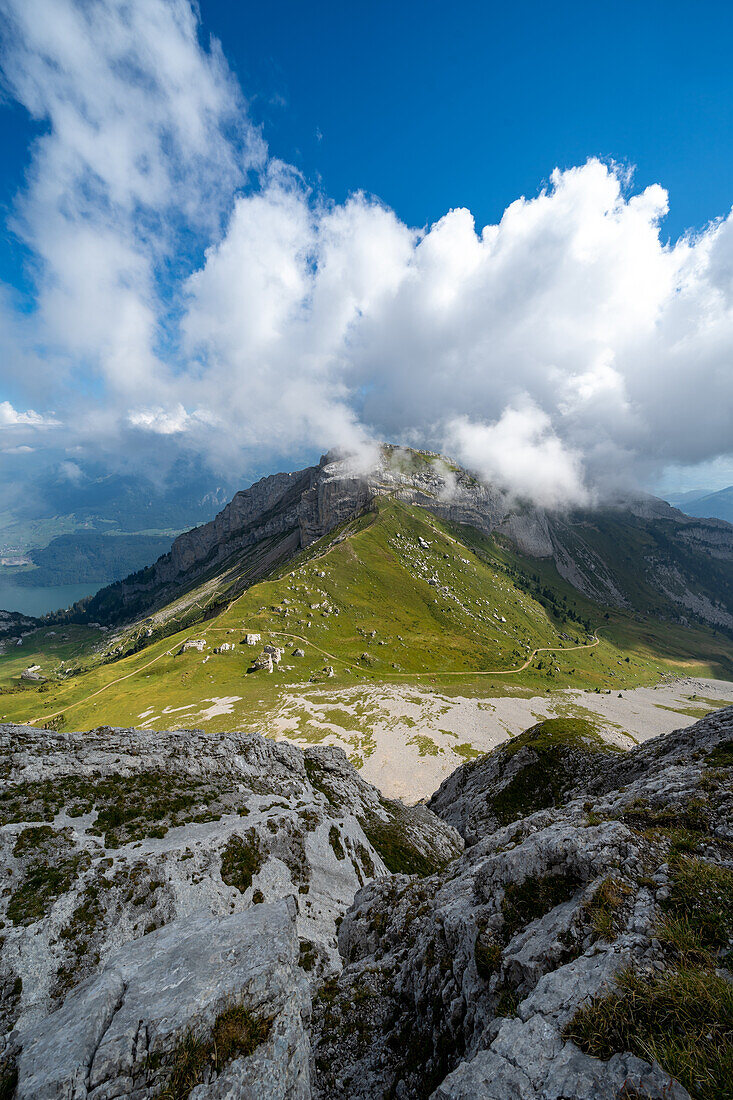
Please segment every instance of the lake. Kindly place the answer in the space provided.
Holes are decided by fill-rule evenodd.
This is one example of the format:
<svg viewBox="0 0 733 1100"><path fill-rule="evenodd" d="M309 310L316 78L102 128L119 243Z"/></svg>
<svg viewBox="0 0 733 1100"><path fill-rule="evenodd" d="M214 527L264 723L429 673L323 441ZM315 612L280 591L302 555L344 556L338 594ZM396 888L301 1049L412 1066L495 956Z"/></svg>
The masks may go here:
<svg viewBox="0 0 733 1100"><path fill-rule="evenodd" d="M86 596L93 594L103 587L100 583L88 584L75 584L45 587L24 587L0 580L0 610L15 611L34 616L38 616L67 607Z"/></svg>

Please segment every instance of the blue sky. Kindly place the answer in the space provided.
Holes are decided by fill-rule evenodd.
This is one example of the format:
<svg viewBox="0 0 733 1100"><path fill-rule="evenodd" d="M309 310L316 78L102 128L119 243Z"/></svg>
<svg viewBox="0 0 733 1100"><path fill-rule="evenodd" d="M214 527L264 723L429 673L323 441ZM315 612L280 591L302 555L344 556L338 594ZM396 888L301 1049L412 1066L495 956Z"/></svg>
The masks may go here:
<svg viewBox="0 0 733 1100"><path fill-rule="evenodd" d="M635 166L637 186L661 181L670 193L671 211L664 228L673 237L729 210L733 175L733 5L722 3L622 2L611 5L581 3L375 2L364 4L282 2L236 5L220 0L202 0L203 24L221 39L245 89L253 89L252 111L264 124L272 152L294 164L339 202L357 188L375 193L411 225L431 224L452 206L468 206L481 224L497 220L514 197L534 194L554 167L570 167L595 156Z"/></svg>
<svg viewBox="0 0 733 1100"><path fill-rule="evenodd" d="M587 503L623 486L718 487L733 481L729 412L733 395L733 142L732 7L716 3L559 4L411 3L243 5L203 0L198 11L183 0L0 0L5 19L0 177L0 455L12 455L13 471L44 459L84 475L85 463L165 465L184 453L246 476L309 458L331 444L365 449L384 436L449 449L485 474L545 504Z"/></svg>

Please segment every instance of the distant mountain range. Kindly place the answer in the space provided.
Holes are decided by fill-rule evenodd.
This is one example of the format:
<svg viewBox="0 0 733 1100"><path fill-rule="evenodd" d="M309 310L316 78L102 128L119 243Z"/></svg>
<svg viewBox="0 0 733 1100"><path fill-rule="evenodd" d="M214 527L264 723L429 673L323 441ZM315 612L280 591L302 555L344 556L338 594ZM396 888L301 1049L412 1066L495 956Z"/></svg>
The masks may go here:
<svg viewBox="0 0 733 1100"><path fill-rule="evenodd" d="M733 524L733 485L717 491L696 490L680 494L676 494L668 497L669 503L688 515L699 517L715 517Z"/></svg>
<svg viewBox="0 0 733 1100"><path fill-rule="evenodd" d="M92 470L72 479L60 472L50 474L39 472L26 494L15 499L0 515L1 578L28 587L99 583L103 585L122 578L146 565L168 549L175 535L213 518L235 491L235 484L227 482L212 486L210 475L194 464L181 462L159 483L135 474L111 474Z"/></svg>

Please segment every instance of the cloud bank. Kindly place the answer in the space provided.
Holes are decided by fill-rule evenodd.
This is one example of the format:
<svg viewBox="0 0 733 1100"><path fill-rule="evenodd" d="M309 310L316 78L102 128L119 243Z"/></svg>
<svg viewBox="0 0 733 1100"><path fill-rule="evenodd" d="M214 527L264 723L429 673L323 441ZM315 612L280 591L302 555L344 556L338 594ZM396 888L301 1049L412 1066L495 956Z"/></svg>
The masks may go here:
<svg viewBox="0 0 733 1100"><path fill-rule="evenodd" d="M550 508L583 503L659 475L662 469L733 460L733 214L669 244L661 230L669 198L658 184L636 193L628 171L595 160L552 175L534 196L512 202L497 225L477 227L469 210L453 209L431 227L410 228L377 199L358 193L339 205L312 191L293 169L270 157L217 42L205 43L189 0L0 0L5 20L3 63L7 89L42 124L11 226L27 248L34 275L34 310L20 317L8 287L0 292L0 317L14 421L32 446L44 420L62 420L70 447L148 455L150 446L197 450L215 466L266 464L269 455L295 456L336 445L359 448L380 437L443 448L489 479ZM41 393L55 413L23 411ZM0 404L0 432L12 414Z"/></svg>

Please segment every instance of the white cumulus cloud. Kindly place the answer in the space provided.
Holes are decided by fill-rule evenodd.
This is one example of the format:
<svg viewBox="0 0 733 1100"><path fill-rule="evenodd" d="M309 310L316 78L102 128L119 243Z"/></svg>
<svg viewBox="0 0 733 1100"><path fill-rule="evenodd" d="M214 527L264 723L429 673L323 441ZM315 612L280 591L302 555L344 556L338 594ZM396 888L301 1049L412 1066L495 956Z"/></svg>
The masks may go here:
<svg viewBox="0 0 733 1100"><path fill-rule="evenodd" d="M495 423L485 424L462 416L448 423L446 430L446 442L451 451L463 462L489 482L508 489L520 499L529 499L548 509L572 505L587 505L591 498L583 481L581 453L568 449L553 431L549 416L528 400L516 407L507 407Z"/></svg>
<svg viewBox="0 0 733 1100"><path fill-rule="evenodd" d="M0 406L0 428L42 428L59 426L60 421L51 416L41 414L31 409L24 411L16 410L9 401L1 401Z"/></svg>
<svg viewBox="0 0 733 1100"><path fill-rule="evenodd" d="M635 191L632 173L596 159L552 175L536 194L511 202L496 225L477 226L470 210L451 209L431 227L411 228L384 204L358 192L339 205L312 191L295 170L269 157L218 44L205 42L190 0L2 0L6 12L5 79L10 91L42 125L12 225L34 256L38 275L33 313L14 310L12 293L1 287L3 357L16 388L36 408L41 391L68 427L70 445L136 454L130 436L205 454L215 466L252 464L338 445L364 450L379 437L445 448L521 497L552 506L581 503L673 470L725 468L733 462L733 215L668 243L662 230L669 197L659 184Z"/></svg>

